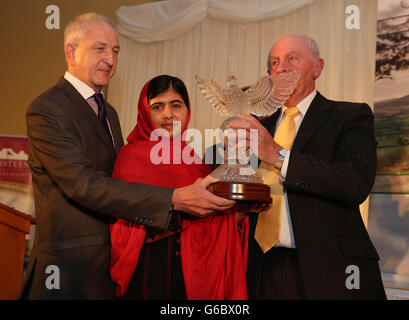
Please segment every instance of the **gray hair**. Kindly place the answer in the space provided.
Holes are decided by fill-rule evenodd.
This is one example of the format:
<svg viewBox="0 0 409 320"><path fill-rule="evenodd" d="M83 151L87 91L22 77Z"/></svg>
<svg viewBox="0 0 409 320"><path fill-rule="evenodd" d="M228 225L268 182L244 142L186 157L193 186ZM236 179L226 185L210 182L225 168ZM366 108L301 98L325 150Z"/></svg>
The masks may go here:
<svg viewBox="0 0 409 320"><path fill-rule="evenodd" d="M314 61L320 58L320 54L319 47L316 41L312 38L306 35L292 34L286 36L284 37L289 37L291 36L300 38L306 40L307 43L311 52L311 60ZM271 58L270 54L271 52L271 48L268 54L267 67L267 69L270 74L271 69L271 65L270 62Z"/></svg>
<svg viewBox="0 0 409 320"><path fill-rule="evenodd" d="M91 12L92 13L87 13L77 16L66 25L64 33L64 47L68 43L73 43L76 47L80 43L88 26L94 23L102 23L106 24L110 26L117 32L115 24L112 20L105 16L100 14Z"/></svg>

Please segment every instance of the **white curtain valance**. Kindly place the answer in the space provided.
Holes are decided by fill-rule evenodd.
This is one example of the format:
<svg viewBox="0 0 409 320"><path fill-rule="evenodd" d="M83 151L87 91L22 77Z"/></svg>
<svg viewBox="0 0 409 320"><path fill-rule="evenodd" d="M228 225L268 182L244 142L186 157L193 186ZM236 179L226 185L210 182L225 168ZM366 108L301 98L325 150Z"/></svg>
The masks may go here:
<svg viewBox="0 0 409 320"><path fill-rule="evenodd" d="M147 43L167 40L175 38L190 29L197 24L207 16L225 21L240 23L248 23L260 21L285 15L315 1L316 0L206 0L167 0L126 7L122 6L116 12L118 20L118 32L123 35L139 42Z"/></svg>

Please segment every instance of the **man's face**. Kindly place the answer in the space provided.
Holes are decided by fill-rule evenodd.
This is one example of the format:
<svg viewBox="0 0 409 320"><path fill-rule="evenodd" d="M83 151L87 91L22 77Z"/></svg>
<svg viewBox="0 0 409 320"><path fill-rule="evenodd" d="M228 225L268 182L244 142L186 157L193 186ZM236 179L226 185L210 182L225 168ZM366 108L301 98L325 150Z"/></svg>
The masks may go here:
<svg viewBox="0 0 409 320"><path fill-rule="evenodd" d="M270 64L271 68L270 75L278 75L291 72L296 70L300 70L300 77L297 85L293 93L289 98L286 103L289 108L296 105L312 92L315 88L315 81L321 73L323 66L323 59L318 59L312 60L311 53L308 43L305 39L295 36L288 36L280 39L275 43L270 52Z"/></svg>
<svg viewBox="0 0 409 320"><path fill-rule="evenodd" d="M69 72L89 86L98 93L104 86L107 86L116 69L119 50L119 44L117 35L114 29L106 23L92 23L86 30L82 39L77 47L73 49L72 55L66 49L67 56L69 60Z"/></svg>

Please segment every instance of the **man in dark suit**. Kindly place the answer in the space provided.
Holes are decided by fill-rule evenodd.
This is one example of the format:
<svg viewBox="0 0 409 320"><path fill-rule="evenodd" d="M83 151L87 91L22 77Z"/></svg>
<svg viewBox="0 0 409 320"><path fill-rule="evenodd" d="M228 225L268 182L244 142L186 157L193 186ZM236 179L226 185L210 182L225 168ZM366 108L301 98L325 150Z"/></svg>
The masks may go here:
<svg viewBox="0 0 409 320"><path fill-rule="evenodd" d="M113 23L104 16L92 13L79 16L66 26L64 47L68 70L56 85L35 99L26 112L27 130L30 146L29 166L32 172L37 220L34 245L27 270L22 298L37 299L112 299L114 295L114 285L110 278L110 247L109 224L114 218L121 218L161 229L167 229L174 210L183 211L199 217L205 216L216 210L225 210L235 203L213 195L205 189L213 180L210 176L188 187L176 189L137 184L129 184L111 178L114 162L123 142L120 125L116 111L103 98L101 89L108 84L116 68L119 49L118 37Z"/></svg>
<svg viewBox="0 0 409 320"><path fill-rule="evenodd" d="M371 242L360 214L359 206L367 197L374 182L376 166L376 143L374 137L372 112L367 104L332 101L325 98L315 88L315 82L324 67L324 61L320 57L318 47L314 40L306 36L288 35L278 40L271 49L268 63L270 76L299 70L300 78L296 88L283 107L271 116L259 122L251 116L239 115L240 119L247 120L247 125L232 123L231 128L258 129L258 157L261 162L259 170L269 182L272 173L276 173L281 191L282 202L275 216L270 208L257 215L250 215L251 229L249 240L248 271L248 289L250 299L386 299L379 270L377 253ZM276 240L267 239L274 231L278 235ZM289 144L282 142L287 139L291 140Z"/></svg>

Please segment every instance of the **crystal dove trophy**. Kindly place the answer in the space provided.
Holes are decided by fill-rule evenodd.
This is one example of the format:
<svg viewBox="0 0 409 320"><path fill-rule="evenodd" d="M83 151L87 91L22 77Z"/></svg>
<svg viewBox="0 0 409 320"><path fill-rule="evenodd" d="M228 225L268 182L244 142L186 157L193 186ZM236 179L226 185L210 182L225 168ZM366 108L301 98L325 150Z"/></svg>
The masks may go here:
<svg viewBox="0 0 409 320"><path fill-rule="evenodd" d="M258 165L258 161L254 154L252 155L248 147L236 147L236 139L227 139L233 135L240 136L240 130L234 130L228 127L231 121L243 121L234 117L238 113L251 114L262 117L269 116L282 106L294 90L299 78L299 70L287 74L263 77L254 85L245 90L237 86L236 77L230 76L227 80L227 88L222 87L214 79L204 80L196 76L197 83L203 95L221 116L230 116L220 125L221 133L219 139L224 142L224 147L218 148L224 161L210 174L221 180L209 186L208 190L217 195L229 199L264 204L271 203L270 187L263 182L262 178L255 174ZM250 136L250 147L252 141Z"/></svg>

